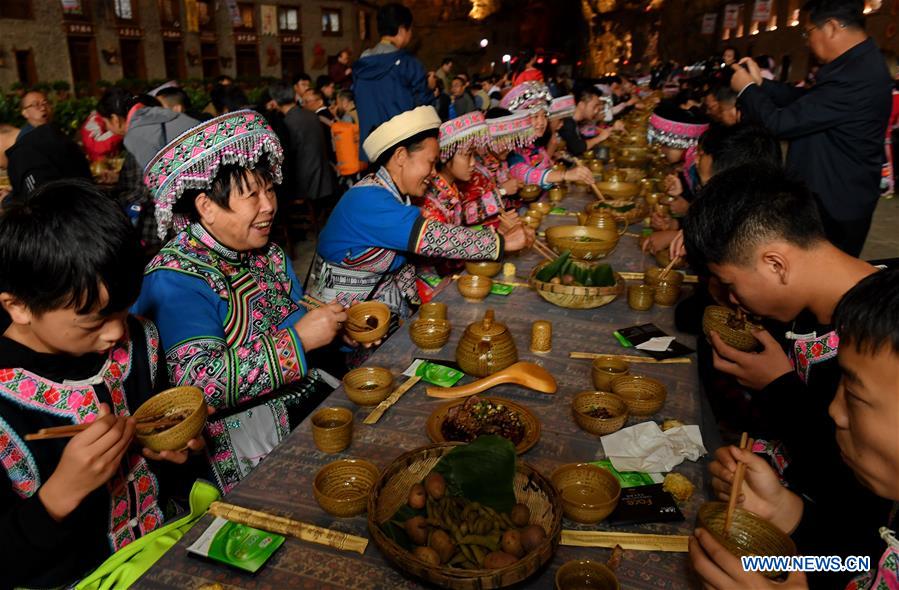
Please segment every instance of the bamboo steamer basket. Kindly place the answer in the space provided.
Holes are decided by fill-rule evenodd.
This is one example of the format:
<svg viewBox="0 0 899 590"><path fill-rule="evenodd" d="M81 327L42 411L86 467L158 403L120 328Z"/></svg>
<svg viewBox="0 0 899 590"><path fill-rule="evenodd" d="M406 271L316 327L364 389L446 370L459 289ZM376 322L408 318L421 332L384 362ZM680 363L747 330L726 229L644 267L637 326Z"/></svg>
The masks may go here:
<svg viewBox="0 0 899 590"><path fill-rule="evenodd" d="M550 261L545 261L534 268L529 278L529 284L545 300L560 307L571 309L591 309L609 304L624 292L624 280L615 272L616 284L608 287L594 286L589 287L558 284L536 280L536 274Z"/></svg>
<svg viewBox="0 0 899 590"><path fill-rule="evenodd" d="M453 590L486 590L507 587L529 578L553 557L560 541L562 522L562 507L561 500L550 482L532 467L520 461L516 464L514 487L517 501L528 506L531 513L531 523L541 525L548 534L540 546L510 566L494 570L470 570L428 565L398 545L383 532L379 526L390 520L396 511L407 502L409 490L413 484L421 482L443 456L461 443L443 443L423 447L403 454L386 468L372 490L368 500L368 526L372 541L390 562L404 572L425 582Z"/></svg>

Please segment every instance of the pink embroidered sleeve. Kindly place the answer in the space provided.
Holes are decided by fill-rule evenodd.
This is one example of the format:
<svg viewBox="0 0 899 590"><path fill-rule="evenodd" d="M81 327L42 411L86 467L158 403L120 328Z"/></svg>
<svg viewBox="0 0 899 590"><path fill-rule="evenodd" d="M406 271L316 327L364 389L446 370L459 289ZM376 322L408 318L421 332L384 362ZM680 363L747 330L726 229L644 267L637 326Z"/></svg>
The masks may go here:
<svg viewBox="0 0 899 590"><path fill-rule="evenodd" d="M499 260L502 255L502 237L491 229L477 230L463 226L454 226L431 220L424 220L417 227L417 232L414 237L414 252L425 256L451 259L472 260Z"/></svg>

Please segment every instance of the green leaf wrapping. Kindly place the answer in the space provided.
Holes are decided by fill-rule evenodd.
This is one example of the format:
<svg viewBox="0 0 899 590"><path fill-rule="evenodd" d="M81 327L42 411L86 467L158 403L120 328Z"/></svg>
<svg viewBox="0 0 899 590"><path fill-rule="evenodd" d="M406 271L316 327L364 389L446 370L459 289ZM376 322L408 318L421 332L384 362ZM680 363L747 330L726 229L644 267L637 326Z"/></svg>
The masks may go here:
<svg viewBox="0 0 899 590"><path fill-rule="evenodd" d="M456 447L441 459L433 469L445 477L449 495L463 497L490 507L499 512L509 512L516 503L513 487L516 456L514 445L506 439L495 435L480 436L468 445Z"/></svg>

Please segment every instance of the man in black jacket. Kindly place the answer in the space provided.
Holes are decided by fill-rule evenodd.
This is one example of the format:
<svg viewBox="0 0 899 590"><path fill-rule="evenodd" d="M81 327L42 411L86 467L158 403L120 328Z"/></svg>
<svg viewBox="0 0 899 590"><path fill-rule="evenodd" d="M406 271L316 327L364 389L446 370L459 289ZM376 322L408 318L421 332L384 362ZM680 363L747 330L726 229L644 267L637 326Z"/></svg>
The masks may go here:
<svg viewBox="0 0 899 590"><path fill-rule="evenodd" d="M884 156L883 141L891 108L891 83L884 60L875 43L864 32L863 0L811 0L804 5L810 20L804 33L812 53L823 65L818 72L818 82L810 89L802 89L763 79L758 65L748 57L733 67L732 88L739 93L740 110L746 119L759 121L780 139L790 141L786 169L802 179L817 196L828 239L850 255L859 256L865 242L879 195L881 168Z"/></svg>
<svg viewBox="0 0 899 590"><path fill-rule="evenodd" d="M328 153L330 138L326 136L318 116L310 110L296 106L293 96L293 90L285 84L274 84L268 88L271 97L278 105L279 110L284 114L284 123L289 135L289 145L285 145L285 164L284 169L290 171L290 177L285 179L285 183L292 183L294 197L312 200L328 199L336 194L336 180L328 159Z"/></svg>

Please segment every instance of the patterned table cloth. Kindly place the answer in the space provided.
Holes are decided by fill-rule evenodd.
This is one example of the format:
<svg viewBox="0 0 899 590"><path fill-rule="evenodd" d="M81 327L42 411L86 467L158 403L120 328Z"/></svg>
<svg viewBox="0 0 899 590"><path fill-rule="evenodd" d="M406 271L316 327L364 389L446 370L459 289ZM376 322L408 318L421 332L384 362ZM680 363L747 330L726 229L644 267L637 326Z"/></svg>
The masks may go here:
<svg viewBox="0 0 899 590"><path fill-rule="evenodd" d="M518 287L507 297L492 295L480 303L466 303L451 282L446 282L435 300L447 303L453 328L449 343L437 353L425 355L410 341L407 328L401 329L371 357L367 364L388 367L402 383L401 373L415 357L453 359L456 344L468 324L483 317L485 310L494 308L497 320L506 323L514 336L521 360L533 361L550 370L559 385L557 395L542 394L507 385L492 389L488 395L511 399L527 406L541 420L541 440L521 458L547 476L561 464L604 458L598 438L580 430L571 417L570 402L577 392L592 389L589 360L568 359L569 351L624 353L611 333L616 329L651 322L693 348L694 338L675 331L673 308L655 307L646 313L629 310L625 295L606 306L591 310L571 310L553 306L527 287ZM444 401L427 397L423 381L413 388L372 427L361 422L371 409L354 406L340 387L323 404L347 407L355 413L353 441L350 447L340 454L324 454L314 447L308 418L226 497L224 501L367 537L366 515L348 519L332 518L315 503L311 481L322 466L339 458L364 458L383 468L401 453L431 443L424 428L429 414ZM226 588L343 590L374 589L390 590L425 587L390 565L372 542L362 557L290 538L256 576L188 556L186 549L213 520L208 514L133 587L143 589L188 589L215 582ZM671 417L701 427L706 448L713 452L721 443L711 412L699 387L695 355L691 364L631 365L631 373L652 376L667 385L668 397L664 408L653 419L660 421ZM654 590L696 588L699 584L690 571L686 554L626 550L617 573L623 588ZM697 489L692 498L680 506L686 520L681 522L615 528L619 531L686 535L692 532L699 506L708 499L706 457L695 463L686 461L675 469L693 482ZM518 588L551 589L557 568L571 559L608 560L610 549L560 546L552 562ZM618 271L641 271L655 261L642 255L635 237L625 235L607 261ZM539 319L553 322L552 352L542 355L529 353L530 323ZM541 259L531 251L505 260L516 264L521 283ZM591 200L587 194L573 191L560 205L576 212ZM546 216L543 226L576 223L570 216ZM606 525L578 525L565 519L562 528L612 530ZM628 426L638 422L630 417Z"/></svg>

